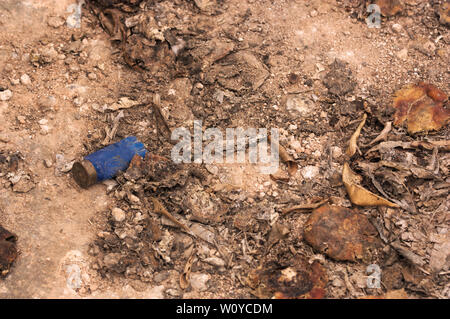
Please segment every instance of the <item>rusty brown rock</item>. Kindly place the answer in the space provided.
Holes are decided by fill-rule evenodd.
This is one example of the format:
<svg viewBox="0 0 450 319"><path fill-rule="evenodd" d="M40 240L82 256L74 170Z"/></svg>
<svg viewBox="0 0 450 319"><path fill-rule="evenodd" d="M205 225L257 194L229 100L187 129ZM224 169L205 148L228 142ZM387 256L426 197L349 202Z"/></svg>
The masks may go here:
<svg viewBox="0 0 450 319"><path fill-rule="evenodd" d="M17 257L18 253L15 243L16 239L17 241L17 236L0 226L0 277L5 276L9 273L9 269Z"/></svg>
<svg viewBox="0 0 450 319"><path fill-rule="evenodd" d="M381 245L376 229L369 221L367 217L353 210L342 207L325 205L313 211L309 219L305 224L304 237L307 242L317 250L336 260L343 261L356 261L361 260L365 262L373 260L378 249Z"/></svg>

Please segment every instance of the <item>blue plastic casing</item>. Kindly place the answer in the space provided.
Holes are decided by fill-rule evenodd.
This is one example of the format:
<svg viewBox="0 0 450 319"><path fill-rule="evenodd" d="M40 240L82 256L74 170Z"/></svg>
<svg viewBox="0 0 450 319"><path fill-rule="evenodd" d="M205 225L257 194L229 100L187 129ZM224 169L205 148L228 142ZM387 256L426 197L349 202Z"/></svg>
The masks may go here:
<svg viewBox="0 0 450 319"><path fill-rule="evenodd" d="M125 171L128 167L135 154L137 154L144 158L146 154L146 150L143 143L139 142L135 136L130 136L116 143L110 145L100 150L85 157L85 159L92 163L97 173L97 181L101 181L113 178L120 171Z"/></svg>

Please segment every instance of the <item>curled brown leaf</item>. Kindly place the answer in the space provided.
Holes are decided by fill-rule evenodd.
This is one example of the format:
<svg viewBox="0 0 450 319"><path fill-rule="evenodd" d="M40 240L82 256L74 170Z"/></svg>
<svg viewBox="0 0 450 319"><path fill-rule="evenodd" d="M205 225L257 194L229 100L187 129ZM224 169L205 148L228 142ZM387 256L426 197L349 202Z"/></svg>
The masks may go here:
<svg viewBox="0 0 450 319"><path fill-rule="evenodd" d="M361 132L361 130L365 123L367 118L367 114L364 114L361 122L354 133L350 139L348 148L347 149L346 154L350 157L352 157L356 152L358 147L357 146L357 141Z"/></svg>
<svg viewBox="0 0 450 319"><path fill-rule="evenodd" d="M363 206L386 206L396 208L400 206L391 202L367 190L358 184L361 182L361 177L353 172L350 167L348 163L344 163L344 166L342 175L342 179L350 198L351 202L356 205Z"/></svg>

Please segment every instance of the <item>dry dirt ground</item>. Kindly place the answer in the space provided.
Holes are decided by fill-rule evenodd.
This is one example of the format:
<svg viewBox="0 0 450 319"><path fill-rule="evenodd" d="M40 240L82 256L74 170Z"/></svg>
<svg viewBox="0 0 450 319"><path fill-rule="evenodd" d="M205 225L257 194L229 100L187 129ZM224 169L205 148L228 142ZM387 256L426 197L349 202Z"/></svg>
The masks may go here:
<svg viewBox="0 0 450 319"><path fill-rule="evenodd" d="M364 1L273 1L235 0L199 1L86 1L82 6L81 27L70 27L65 21L74 22L75 0L4 0L0 2L0 93L13 92L0 101L0 173L0 225L17 235L19 255L5 278L0 279L0 298L245 298L281 296L296 297L357 298L372 296L423 298L450 298L449 183L450 159L447 146L415 149L391 148L367 157L368 144L394 116L393 94L409 83L427 82L450 94L450 31L439 13L445 1L403 1L403 9L395 16L381 18L381 28L367 28ZM298 167L290 177L284 164L276 176L261 174L256 164L173 165L169 162L147 159L112 182L82 189L71 179L71 163L109 143L133 134L144 143L151 154L169 157L171 148L152 102L155 95L160 95L160 110L170 128L185 127L192 130L194 120L203 120L203 128L280 128L280 142ZM305 229L312 210L283 214L285 209L295 205L318 202L326 198L333 205L352 208L369 221L369 242L376 242L371 253L344 258L333 256L333 247L311 246L314 239L305 241ZM367 207L352 204L341 179L348 142L364 115L368 116L359 141L361 151L351 163L352 168L364 177L363 185L375 193L403 202L401 208ZM396 125L385 138L389 141L448 141L449 129L445 125L438 130L414 135ZM403 175L405 187L394 187L399 174L366 170L368 164L381 160L418 167ZM381 288L367 287L368 264L380 265ZM196 234L189 234L159 213L158 203ZM110 130L118 122L114 135Z"/></svg>

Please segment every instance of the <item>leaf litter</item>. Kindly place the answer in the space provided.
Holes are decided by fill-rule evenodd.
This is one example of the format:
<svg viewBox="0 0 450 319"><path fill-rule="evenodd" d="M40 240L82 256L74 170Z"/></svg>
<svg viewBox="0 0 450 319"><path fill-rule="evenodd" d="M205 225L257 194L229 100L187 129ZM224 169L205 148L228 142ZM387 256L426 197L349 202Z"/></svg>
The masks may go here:
<svg viewBox="0 0 450 319"><path fill-rule="evenodd" d="M157 136L149 138L148 142L157 144L139 165L131 165L129 170L116 178L118 184L111 194L126 213L126 219L120 223L108 216L107 226L92 246L92 254L97 257L96 267L103 276L111 279L117 275L150 283L166 271L177 270L177 286L166 282L169 288L189 290L190 271L208 271L224 281L238 283L256 297L297 298L320 298L333 296L334 289L342 289L337 279L331 286L327 273L339 274L345 282L349 295L354 297L362 291L353 277L345 280L348 270L339 270L340 261L351 261L350 269L361 269L366 263L377 262L384 270L393 265L408 263L421 268L420 273L446 273L448 266L434 248L444 247L442 240L431 245L426 239L444 230L435 226L447 222L449 147L447 139L446 96L430 85L419 84L397 94L394 102L399 113L382 121L370 109L374 107L363 101L365 112L344 113L362 119L348 142L347 159L342 164L342 180L353 208L326 205L327 201L345 203L345 194L339 186L322 191L314 191L321 181L319 176L293 191L292 182L303 159L280 145L280 158L288 166L288 175L273 174L271 179L286 191L267 200L249 202L245 198L248 194L232 182L216 179L199 164L175 165L169 160L170 128L175 123L156 92L152 103L140 102L132 108L139 113L143 105L149 105L156 119ZM221 102L232 107L244 99L257 102L259 97L251 92L263 89L270 74L265 63L247 48L239 49L239 42L220 37L209 39L197 30L202 26L183 22L174 14L173 5L163 1L157 9L143 10L145 1L124 1L120 3L91 1L103 27L119 44L125 64L142 73L148 83L154 83L150 76L161 77L164 72L198 79L197 72L203 72L202 84L224 92ZM343 97L353 92L356 84L346 64L336 60L323 81L331 99L343 101ZM407 297L411 293L430 295L433 288L415 279L420 277L405 270L401 273L402 281L398 290L378 291L380 297ZM381 2L383 15L392 16L402 11L395 2ZM317 254L329 257L324 264L316 262L310 263L301 256ZM206 20L214 18L214 6L205 6L196 0L196 7L208 14ZM210 125L227 117L223 110L214 109ZM188 17L194 16L191 5L182 2L180 6ZM203 214L209 208L217 217ZM294 215L293 212L312 212L307 215ZM432 278L434 283L442 283L442 278ZM403 123L411 135L404 134ZM339 125L344 128L347 124L343 119ZM327 169L320 167L326 179ZM210 94L216 102L218 94ZM372 224L376 216L377 228ZM150 197L153 205L146 203ZM381 122L385 129L378 129Z"/></svg>

